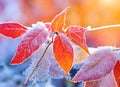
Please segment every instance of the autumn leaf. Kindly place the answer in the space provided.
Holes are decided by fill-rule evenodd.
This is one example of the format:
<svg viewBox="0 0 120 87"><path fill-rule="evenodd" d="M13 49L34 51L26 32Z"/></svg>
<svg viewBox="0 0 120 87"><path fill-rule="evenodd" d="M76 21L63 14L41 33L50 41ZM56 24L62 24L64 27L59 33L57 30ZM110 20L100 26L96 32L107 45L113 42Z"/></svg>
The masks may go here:
<svg viewBox="0 0 120 87"><path fill-rule="evenodd" d="M97 48L97 50L85 59L83 64L78 72L74 77L74 78L71 80L76 82L87 81L91 81L99 79L105 76L113 70L114 66L116 63L117 59L112 47L99 47L101 48Z"/></svg>
<svg viewBox="0 0 120 87"><path fill-rule="evenodd" d="M67 29L66 33L68 37L70 37L71 40L76 44L80 46L83 50L89 54L89 53L86 42L85 33L86 30L88 30L84 28L79 26L71 26Z"/></svg>
<svg viewBox="0 0 120 87"><path fill-rule="evenodd" d="M120 61L117 61L117 62L114 68L114 76L116 81L118 85L118 87L120 87Z"/></svg>
<svg viewBox="0 0 120 87"><path fill-rule="evenodd" d="M24 36L22 40L18 46L16 53L13 58L11 62L11 64L18 64L23 62L28 59L28 57L32 55L32 53L36 50L46 41L47 35L47 30L46 32L45 27L42 23L38 26L40 27L35 27L31 30Z"/></svg>
<svg viewBox="0 0 120 87"><path fill-rule="evenodd" d="M67 74L68 74L68 73L72 66L73 60L73 49L68 39L67 40L67 36L66 38L63 34L60 34L56 36L54 41L53 44L53 49L55 57L59 64Z"/></svg>
<svg viewBox="0 0 120 87"><path fill-rule="evenodd" d="M112 72L110 73L104 77L98 80L93 81L89 82L86 82L85 87L117 87L117 85L115 81L113 73Z"/></svg>
<svg viewBox="0 0 120 87"><path fill-rule="evenodd" d="M56 31L61 32L63 27L65 26L65 22L66 14L69 10L71 8L67 8L64 10L59 14L54 17L51 23L51 27L52 31Z"/></svg>
<svg viewBox="0 0 120 87"><path fill-rule="evenodd" d="M20 36L26 32L27 30L28 29L24 26L17 23L3 23L1 24L0 25L0 34L2 34L9 37L14 38L16 38Z"/></svg>

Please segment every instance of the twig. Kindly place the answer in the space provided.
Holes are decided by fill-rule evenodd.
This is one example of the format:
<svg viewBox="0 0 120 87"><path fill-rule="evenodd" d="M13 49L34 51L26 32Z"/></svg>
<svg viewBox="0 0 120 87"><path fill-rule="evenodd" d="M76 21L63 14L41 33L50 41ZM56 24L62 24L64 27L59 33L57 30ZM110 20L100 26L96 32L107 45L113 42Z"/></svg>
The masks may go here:
<svg viewBox="0 0 120 87"><path fill-rule="evenodd" d="M37 63L35 67L32 71L27 78L25 82L24 87L26 87L30 79L34 72L37 68L41 62L41 61L44 57L44 56L47 51L49 47L53 42L53 38L52 40L47 46L44 52L41 57Z"/></svg>
<svg viewBox="0 0 120 87"><path fill-rule="evenodd" d="M113 28L120 27L120 24L116 24L114 25L110 25L104 26L93 28L92 29L89 25L88 30L89 31L91 31L100 29ZM90 28L90 29L89 30L89 28Z"/></svg>

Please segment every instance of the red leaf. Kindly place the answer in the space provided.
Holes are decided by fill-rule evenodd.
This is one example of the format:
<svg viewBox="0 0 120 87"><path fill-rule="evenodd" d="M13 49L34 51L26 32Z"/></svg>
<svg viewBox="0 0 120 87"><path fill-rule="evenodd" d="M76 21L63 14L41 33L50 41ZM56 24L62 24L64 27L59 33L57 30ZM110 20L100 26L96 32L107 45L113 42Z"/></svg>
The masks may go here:
<svg viewBox="0 0 120 87"><path fill-rule="evenodd" d="M56 31L61 32L63 27L64 27L65 23L66 13L68 12L69 8L67 8L60 13L61 14L56 15L54 19L52 20L51 25L52 31Z"/></svg>
<svg viewBox="0 0 120 87"><path fill-rule="evenodd" d="M88 81L95 80L99 79L103 77L109 73L113 70L114 66L116 63L117 59L115 54L113 50L113 48L105 47L100 47L102 48L98 48L97 51L92 54L85 59L87 60L84 60L84 64L83 64L78 72L73 79L73 81L78 81L76 82L84 81Z"/></svg>
<svg viewBox="0 0 120 87"><path fill-rule="evenodd" d="M74 43L78 45L89 54L89 53L86 42L85 33L86 29L82 27L78 26L70 26L66 32L67 36L70 37L70 38Z"/></svg>
<svg viewBox="0 0 120 87"><path fill-rule="evenodd" d="M2 23L4 24L0 24L0 33L4 35L12 38L16 38L20 36L26 32L27 28L22 25L21 25L17 23Z"/></svg>
<svg viewBox="0 0 120 87"><path fill-rule="evenodd" d="M118 87L120 87L120 61L118 61L115 66L114 69L114 73L115 79L118 85Z"/></svg>
<svg viewBox="0 0 120 87"><path fill-rule="evenodd" d="M47 31L45 31L45 27L35 28L37 27L34 28L25 35L23 39L20 43L16 52L16 53L11 62L11 64L18 64L23 62L28 59L28 57L32 55L32 53L36 50L46 41L47 35Z"/></svg>
<svg viewBox="0 0 120 87"><path fill-rule="evenodd" d="M53 44L53 48L55 57L59 64L67 74L68 74L68 73L72 66L73 60L73 49L69 41L64 35L60 34L57 36L56 36Z"/></svg>

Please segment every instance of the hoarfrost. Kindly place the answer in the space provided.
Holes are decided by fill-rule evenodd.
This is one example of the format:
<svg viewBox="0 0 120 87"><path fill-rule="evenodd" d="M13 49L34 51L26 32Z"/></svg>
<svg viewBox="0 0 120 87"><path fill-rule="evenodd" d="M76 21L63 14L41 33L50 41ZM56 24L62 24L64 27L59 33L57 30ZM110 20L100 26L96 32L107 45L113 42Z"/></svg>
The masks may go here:
<svg viewBox="0 0 120 87"><path fill-rule="evenodd" d="M39 65L36 69L31 77L31 79L33 82L34 83L39 82L43 82L48 80L48 78L61 78L65 77L65 73L64 72L60 67L56 61L53 54L52 45L48 48L48 49L46 53L39 64ZM37 63L41 57L47 45L48 44L43 44L33 55L33 57L31 59L31 64L29 66L23 73L26 77L30 74L35 67Z"/></svg>

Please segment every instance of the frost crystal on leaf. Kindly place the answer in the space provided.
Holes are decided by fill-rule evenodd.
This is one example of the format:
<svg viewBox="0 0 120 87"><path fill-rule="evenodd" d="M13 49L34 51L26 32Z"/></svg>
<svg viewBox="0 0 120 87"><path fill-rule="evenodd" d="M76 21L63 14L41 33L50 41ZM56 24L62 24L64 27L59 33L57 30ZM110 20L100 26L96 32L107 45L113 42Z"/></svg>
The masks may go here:
<svg viewBox="0 0 120 87"><path fill-rule="evenodd" d="M35 81L32 83L41 82L48 80L48 78L61 78L65 77L65 73L64 72L60 67L56 61L54 57L53 52L51 49L52 49L52 44L48 49L44 57L41 61L39 65L33 74L31 78L32 81ZM48 44L43 44L33 55L33 57L32 57L30 66L27 68L23 74L26 76L28 76L34 68L36 65L38 61L41 57L47 45Z"/></svg>

